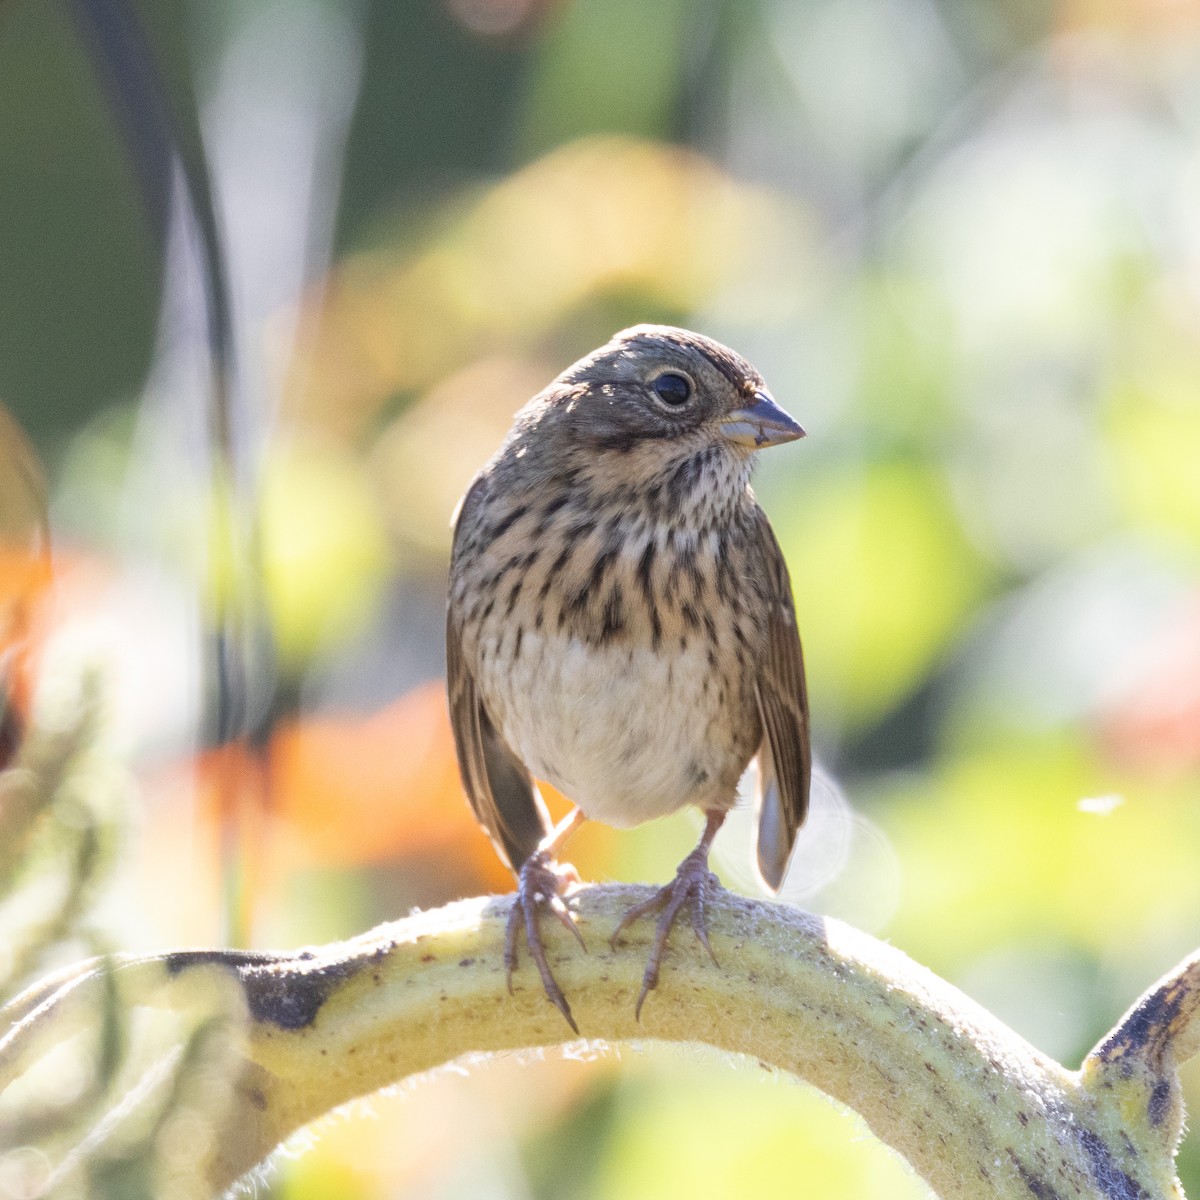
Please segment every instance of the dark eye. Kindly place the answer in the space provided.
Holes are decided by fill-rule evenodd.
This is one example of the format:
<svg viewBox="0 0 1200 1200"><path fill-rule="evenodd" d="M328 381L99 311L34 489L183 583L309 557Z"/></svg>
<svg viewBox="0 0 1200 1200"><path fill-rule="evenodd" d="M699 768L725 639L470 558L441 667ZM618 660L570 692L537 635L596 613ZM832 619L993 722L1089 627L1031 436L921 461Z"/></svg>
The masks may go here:
<svg viewBox="0 0 1200 1200"><path fill-rule="evenodd" d="M653 382L652 386L655 393L660 400L671 407L678 407L684 405L690 399L692 392L692 385L690 380L683 375L673 372L665 372L657 377Z"/></svg>

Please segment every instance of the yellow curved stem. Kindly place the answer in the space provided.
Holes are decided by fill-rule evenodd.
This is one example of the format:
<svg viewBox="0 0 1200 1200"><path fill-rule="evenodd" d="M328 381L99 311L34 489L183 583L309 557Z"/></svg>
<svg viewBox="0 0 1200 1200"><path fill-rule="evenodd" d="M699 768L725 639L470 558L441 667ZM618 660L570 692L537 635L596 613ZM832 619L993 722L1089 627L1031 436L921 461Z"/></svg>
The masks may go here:
<svg viewBox="0 0 1200 1200"><path fill-rule="evenodd" d="M676 930L661 982L634 1020L650 928L634 928L615 952L606 940L624 911L650 893L642 887L588 886L574 897L587 954L553 921L544 922L549 956L585 1037L613 1041L647 1038L704 1043L788 1070L860 1112L877 1135L903 1154L941 1196L963 1198L1150 1200L1182 1197L1173 1166L1183 1118L1175 1067L1200 1041L1200 959L1190 960L1143 998L1076 1073L1047 1058L971 1000L894 948L831 919L725 894L709 910L709 933L719 966L682 930ZM463 902L386 925L351 941L288 956L193 951L127 961L117 967L126 1003L162 1003L160 989L204 972L238 980L247 1014L240 1072L210 1170L213 1184L224 1188L266 1158L291 1132L348 1100L466 1055L563 1043L574 1038L526 960L507 993L502 942L509 897ZM28 994L5 1010L13 1031L0 1042L0 1088L33 1044L87 982L79 975Z"/></svg>

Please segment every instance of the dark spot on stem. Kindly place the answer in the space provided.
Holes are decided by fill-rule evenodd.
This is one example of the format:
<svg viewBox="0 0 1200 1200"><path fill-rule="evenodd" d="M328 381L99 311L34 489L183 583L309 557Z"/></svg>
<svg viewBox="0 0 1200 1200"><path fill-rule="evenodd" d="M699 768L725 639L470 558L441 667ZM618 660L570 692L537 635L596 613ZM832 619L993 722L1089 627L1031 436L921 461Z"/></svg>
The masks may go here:
<svg viewBox="0 0 1200 1200"><path fill-rule="evenodd" d="M184 951L165 956L165 965L169 974L175 975L193 966L215 965L225 967L235 974L241 984L252 1020L290 1030L305 1028L312 1024L325 1000L340 985L388 953L391 947L383 944L370 956L320 963L310 950L289 956L243 951Z"/></svg>
<svg viewBox="0 0 1200 1200"><path fill-rule="evenodd" d="M1062 1194L1043 1178L1035 1174L1010 1152L1010 1158L1021 1179L1031 1194L1039 1200L1063 1200Z"/></svg>
<svg viewBox="0 0 1200 1200"><path fill-rule="evenodd" d="M1170 1080L1165 1078L1160 1080L1154 1085L1148 1104L1148 1114L1150 1121L1153 1125L1161 1125L1171 1108L1173 1088Z"/></svg>
<svg viewBox="0 0 1200 1200"><path fill-rule="evenodd" d="M1130 1176L1118 1167L1106 1143L1096 1134L1088 1130L1080 1130L1078 1134L1079 1141L1087 1155L1092 1174L1099 1184L1100 1193L1111 1200L1151 1200L1151 1195Z"/></svg>

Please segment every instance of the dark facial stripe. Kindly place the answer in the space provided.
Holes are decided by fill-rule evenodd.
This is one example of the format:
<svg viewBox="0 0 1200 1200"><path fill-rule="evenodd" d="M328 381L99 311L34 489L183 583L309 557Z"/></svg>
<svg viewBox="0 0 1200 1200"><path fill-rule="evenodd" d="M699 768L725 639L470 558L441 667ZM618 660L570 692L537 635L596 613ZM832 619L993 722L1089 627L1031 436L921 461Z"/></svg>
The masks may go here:
<svg viewBox="0 0 1200 1200"><path fill-rule="evenodd" d="M506 612L506 619L512 616L524 582L519 578L511 587L507 603Z"/></svg>
<svg viewBox="0 0 1200 1200"><path fill-rule="evenodd" d="M490 540L495 540L502 536L511 526L528 512L528 505L519 505L514 508L494 526L489 531Z"/></svg>
<svg viewBox="0 0 1200 1200"><path fill-rule="evenodd" d="M685 459L677 465L666 480L666 490L673 505L681 507L701 476L702 464L698 455L694 455Z"/></svg>
<svg viewBox="0 0 1200 1200"><path fill-rule="evenodd" d="M598 590L602 583L605 575L610 566L614 563L619 553L619 544L610 544L599 552L592 565L587 586L593 590Z"/></svg>
<svg viewBox="0 0 1200 1200"><path fill-rule="evenodd" d="M656 558L657 548L653 534L648 539L637 566L637 576L641 587L648 603L653 610L654 604L654 596L651 584L653 567Z"/></svg>
<svg viewBox="0 0 1200 1200"><path fill-rule="evenodd" d="M544 601L556 585L558 574L564 569L572 554L574 547L568 542L559 553L550 567L543 583L539 591L539 600Z"/></svg>
<svg viewBox="0 0 1200 1200"><path fill-rule="evenodd" d="M540 511L535 529L535 536L540 537L544 535L553 523L556 514L571 501L571 493L565 488L545 503Z"/></svg>
<svg viewBox="0 0 1200 1200"><path fill-rule="evenodd" d="M609 639L624 628L624 616L623 605L615 587L610 592L606 602L600 636L602 641Z"/></svg>

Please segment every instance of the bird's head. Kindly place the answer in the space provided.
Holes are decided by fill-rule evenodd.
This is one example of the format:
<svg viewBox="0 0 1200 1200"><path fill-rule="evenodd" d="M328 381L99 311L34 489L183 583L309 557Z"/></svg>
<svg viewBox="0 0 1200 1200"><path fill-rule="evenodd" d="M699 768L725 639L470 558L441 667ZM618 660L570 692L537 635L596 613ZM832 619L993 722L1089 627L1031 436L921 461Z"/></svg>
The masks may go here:
<svg viewBox="0 0 1200 1200"><path fill-rule="evenodd" d="M714 340L681 328L641 324L616 334L610 341L572 365L522 409L489 470L497 472L505 487L540 489L554 478L624 503L636 497L653 513L704 524L745 502L754 451L803 437L805 431L772 399L761 376L744 358Z"/></svg>
<svg viewBox="0 0 1200 1200"><path fill-rule="evenodd" d="M590 452L630 453L643 448L669 459L713 444L739 456L804 436L804 430L773 400L761 376L744 358L714 340L681 328L641 324L616 334L611 341L569 367L542 396L553 422L579 446Z"/></svg>

